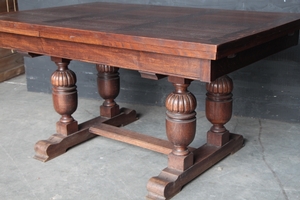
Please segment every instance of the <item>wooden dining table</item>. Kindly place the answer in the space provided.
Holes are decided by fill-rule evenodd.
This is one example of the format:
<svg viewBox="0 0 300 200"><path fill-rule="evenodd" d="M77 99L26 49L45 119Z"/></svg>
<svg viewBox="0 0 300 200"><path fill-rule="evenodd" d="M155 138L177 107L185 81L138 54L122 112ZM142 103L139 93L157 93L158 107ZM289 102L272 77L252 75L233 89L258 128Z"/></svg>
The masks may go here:
<svg viewBox="0 0 300 200"><path fill-rule="evenodd" d="M234 153L244 146L243 135L232 133L224 127L232 115L232 99L233 81L227 74L273 54L298 44L300 24L300 14L193 8L130 4L106 3L91 3L7 13L0 15L0 47L16 51L30 57L43 56L50 56L57 67L51 77L53 103L55 110L61 117L56 124L56 132L49 139L38 141L35 145L35 158L44 162L63 154L70 148L98 135L152 150L167 155L169 164L158 175L148 179L146 199L170 199L180 191L182 187L228 155ZM166 133L168 141L128 130L124 126L137 120L137 114L135 110L120 107L115 100L120 90L120 68L138 71L142 77L155 80L166 77L175 90L168 95L165 102L166 112ZM76 82L76 74L67 67L72 60L94 63L98 72L97 78L98 92L104 101L100 108L99 116L86 122L79 123L71 116L77 109L78 100ZM196 132L196 115L197 99L188 89L192 81L206 82L206 118L212 125L207 134L207 142L198 148L189 146L194 139Z"/></svg>

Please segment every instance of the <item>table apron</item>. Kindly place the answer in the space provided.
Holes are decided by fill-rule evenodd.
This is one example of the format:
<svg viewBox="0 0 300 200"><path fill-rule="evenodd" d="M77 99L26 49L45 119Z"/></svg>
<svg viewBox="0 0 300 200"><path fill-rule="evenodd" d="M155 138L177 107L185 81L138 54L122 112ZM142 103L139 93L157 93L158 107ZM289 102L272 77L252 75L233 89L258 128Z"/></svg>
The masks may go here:
<svg viewBox="0 0 300 200"><path fill-rule="evenodd" d="M210 69L210 60L180 56L175 56L171 55L124 49L108 47L104 46L80 43L36 37L13 34L0 32L0 47L38 54L58 57L92 63L105 64L122 68L140 71L155 73L165 75L176 76L196 80L207 82L209 81L204 79L210 71L205 72Z"/></svg>
<svg viewBox="0 0 300 200"><path fill-rule="evenodd" d="M222 76L244 67L255 62L274 54L293 46L298 45L299 35L299 30L292 35L287 35L270 41L235 54L231 57L227 57L222 59L216 60L211 61L211 72L210 77L205 79L209 79L212 81Z"/></svg>
<svg viewBox="0 0 300 200"><path fill-rule="evenodd" d="M147 73L152 73L170 76L180 77L205 82L210 82L220 77L271 55L298 44L299 34L299 30L292 35L287 35L237 53L230 57L223 58L218 60L210 60L180 56L176 56L142 51L137 51L125 49L108 47L104 46L72 42L60 40L29 36L20 35L0 32L0 46L6 48L44 55L52 56L92 63L101 64L105 64L122 68L134 70Z"/></svg>

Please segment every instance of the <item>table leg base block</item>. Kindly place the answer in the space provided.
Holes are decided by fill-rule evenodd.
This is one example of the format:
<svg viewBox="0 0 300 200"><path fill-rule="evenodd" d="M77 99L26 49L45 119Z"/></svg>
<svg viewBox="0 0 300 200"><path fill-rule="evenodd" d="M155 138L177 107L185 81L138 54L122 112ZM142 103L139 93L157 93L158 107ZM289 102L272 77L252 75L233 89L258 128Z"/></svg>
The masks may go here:
<svg viewBox="0 0 300 200"><path fill-rule="evenodd" d="M82 130L67 136L60 134L54 134L47 140L42 140L37 142L34 148L36 153L34 157L36 159L45 162L54 158L64 153L70 148L78 144L88 140L96 136L97 135L90 134L88 130Z"/></svg>
<svg viewBox="0 0 300 200"><path fill-rule="evenodd" d="M73 133L67 136L60 134L54 134L47 140L41 140L36 143L34 148L36 153L34 157L36 159L45 162L54 158L66 152L68 149L88 140L98 135L89 132L89 128L94 125L103 123L115 126L124 126L132 122L137 120L137 116L135 111L125 108L120 109L120 114L112 118L97 117L93 119L83 123L79 125L79 131Z"/></svg>
<svg viewBox="0 0 300 200"><path fill-rule="evenodd" d="M147 186L148 194L145 199L152 200L166 200L171 198L181 191L182 187L201 174L224 158L230 154L235 152L242 148L244 141L241 135L234 134L230 134L230 141L221 147L218 147L206 144L197 149L193 151L195 163L191 167L184 171L180 171L175 169L170 168L166 168L156 177L152 177L148 182Z"/></svg>

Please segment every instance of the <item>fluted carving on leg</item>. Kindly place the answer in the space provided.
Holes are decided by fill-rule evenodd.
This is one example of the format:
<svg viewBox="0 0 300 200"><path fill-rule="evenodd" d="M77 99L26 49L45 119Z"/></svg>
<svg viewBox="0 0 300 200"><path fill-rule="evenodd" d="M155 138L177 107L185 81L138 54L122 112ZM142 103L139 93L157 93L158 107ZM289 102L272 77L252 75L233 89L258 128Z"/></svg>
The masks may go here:
<svg viewBox="0 0 300 200"><path fill-rule="evenodd" d="M52 61L57 65L58 69L53 73L51 77L52 91L53 102L54 108L61 116L60 120L57 122L56 129L57 133L65 135L68 135L78 130L78 125L76 120L71 115L76 111L78 103L78 99L76 85L76 77L75 73L67 68L71 60L51 57Z"/></svg>
<svg viewBox="0 0 300 200"><path fill-rule="evenodd" d="M175 89L166 99L166 110L167 108L166 117L166 130L167 136L169 140L174 146L172 152L169 156L169 160L168 167L183 171L190 166L193 162L193 157L192 153L188 150L188 146L194 139L196 131L196 114L195 109L197 105L197 101L193 94L188 91L187 89L191 82L182 78L181 81L173 82Z"/></svg>
<svg viewBox="0 0 300 200"><path fill-rule="evenodd" d="M189 151L188 146L194 139L196 131L196 114L195 110L197 105L196 97L187 89L190 84L191 80L177 77L168 77L169 81L173 83L175 89L166 99L166 131L168 139L173 145L172 151L168 156L168 167L163 170L158 176L152 178L148 181L147 188L148 192L147 199L169 199L180 191L185 182L184 180L185 174L194 164L194 153Z"/></svg>

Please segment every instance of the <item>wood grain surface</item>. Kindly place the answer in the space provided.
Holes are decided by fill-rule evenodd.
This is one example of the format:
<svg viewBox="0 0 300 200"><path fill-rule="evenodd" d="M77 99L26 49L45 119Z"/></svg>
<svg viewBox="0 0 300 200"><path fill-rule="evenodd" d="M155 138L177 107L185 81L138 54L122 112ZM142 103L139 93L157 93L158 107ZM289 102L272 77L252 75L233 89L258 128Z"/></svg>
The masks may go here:
<svg viewBox="0 0 300 200"><path fill-rule="evenodd" d="M54 8L49 8L32 11L24 11L17 14L10 14L0 17L0 31L39 37L107 46L160 53L167 53L173 55L178 55L208 59L218 59L259 44L288 33L293 32L295 28L300 26L300 14L253 12L221 10L217 9L186 8L161 6L103 3L90 3L77 5Z"/></svg>

